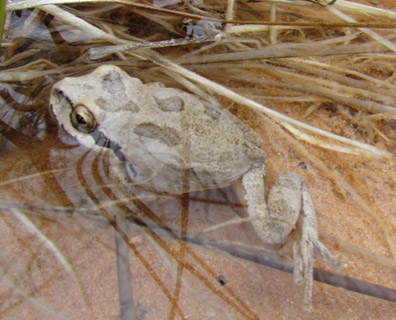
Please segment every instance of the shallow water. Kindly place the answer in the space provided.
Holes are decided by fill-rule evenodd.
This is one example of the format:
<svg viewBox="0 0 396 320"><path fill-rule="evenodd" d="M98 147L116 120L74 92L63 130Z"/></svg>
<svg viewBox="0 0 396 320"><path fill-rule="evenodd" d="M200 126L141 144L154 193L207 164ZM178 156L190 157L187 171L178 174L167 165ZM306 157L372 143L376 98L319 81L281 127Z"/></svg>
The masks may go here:
<svg viewBox="0 0 396 320"><path fill-rule="evenodd" d="M117 254L114 236L114 217L123 213L127 221L119 232L128 239L134 310L137 319L226 319L319 318L334 319L391 318L396 316L395 303L328 285L315 281L313 298L314 312L306 313L303 308L303 287L295 285L291 274L266 266L265 259L289 264L290 244L280 249L284 259L260 250L264 247L249 222L234 224L208 232L204 229L247 215L232 186L222 189L194 192L179 196L162 195L129 185L127 193L108 176L105 156L79 145L75 140L64 135L57 125L48 107L48 98L51 86L65 75L80 75L91 71L104 61L89 61L87 48L99 45L84 33L40 12L35 17L30 10L14 13L5 42L13 43L2 51L6 60L26 52L27 57L2 67L3 71L35 62L34 70L47 74L27 81L3 81L0 132L1 258L2 282L0 312L8 318L41 319L115 319L120 317L119 282L130 281L125 278L117 279ZM263 136L268 157L267 168L267 182L270 186L280 174L288 170L296 171L304 177L316 207L321 240L347 265L342 275L366 281L361 287L363 292L374 290L384 293L386 288L371 288L373 284L395 289L394 262L388 242L394 243L395 234L394 160L381 160L342 154L307 145L308 157L297 150L280 132L279 128L266 122L250 111L221 98L222 102ZM365 127L354 112L348 111L350 118L343 118L335 102L277 87L262 86L244 79L239 69L233 70L229 65L212 70L196 65L191 68L234 89L293 117L342 135L352 137L394 153L394 143L387 143ZM175 18L170 19L170 27L153 21L148 25L147 20L158 18L145 11L138 15L115 4L109 12L97 13L95 6L75 6L76 10L84 10L86 19L93 23L107 23L121 33L153 41L182 38L186 25L194 28L195 24ZM182 87L174 79L150 62L129 56L127 61L119 62L124 57L113 55L105 63L118 63L131 74L146 82L161 81L170 86ZM392 82L393 58L375 62L366 57L352 64L353 56L331 62ZM337 185L316 166L310 156L317 156L353 188L349 189L344 184ZM188 46L164 48L159 50L169 58L183 57L204 43L195 43ZM257 13L238 3L238 14L244 19L251 19L268 7L257 7ZM395 136L392 119L374 124L391 139ZM220 53L243 48L232 44L216 47L213 52ZM319 109L309 116L305 116L306 107L318 103ZM252 70L260 77L264 77L262 70L249 68L245 75L252 76ZM316 39L331 34L327 32L306 33ZM320 270L332 270L319 260L315 265ZM212 6L213 11L225 12L224 4ZM296 100L295 104L273 98L277 96ZM268 61L275 66L285 62L280 59ZM385 222L388 227L388 236L380 224ZM278 39L285 39L291 34L283 33ZM291 10L281 7L282 16ZM312 6L312 14L320 9ZM372 91L381 93L382 87Z"/></svg>

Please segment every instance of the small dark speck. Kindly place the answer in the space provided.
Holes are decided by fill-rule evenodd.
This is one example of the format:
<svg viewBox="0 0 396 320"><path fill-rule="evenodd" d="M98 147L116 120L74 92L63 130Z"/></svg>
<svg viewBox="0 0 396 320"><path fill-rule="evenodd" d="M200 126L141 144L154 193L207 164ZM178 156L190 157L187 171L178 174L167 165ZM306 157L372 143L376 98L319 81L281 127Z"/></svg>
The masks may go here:
<svg viewBox="0 0 396 320"><path fill-rule="evenodd" d="M307 169L307 165L303 162L300 162L298 165L299 167L305 170Z"/></svg>
<svg viewBox="0 0 396 320"><path fill-rule="evenodd" d="M218 277L218 281L221 286L223 286L227 284L227 281L223 275L221 275Z"/></svg>
<svg viewBox="0 0 396 320"><path fill-rule="evenodd" d="M138 302L136 306L135 311L136 319L138 320L142 320L144 319L147 312L147 311L143 304L139 302Z"/></svg>

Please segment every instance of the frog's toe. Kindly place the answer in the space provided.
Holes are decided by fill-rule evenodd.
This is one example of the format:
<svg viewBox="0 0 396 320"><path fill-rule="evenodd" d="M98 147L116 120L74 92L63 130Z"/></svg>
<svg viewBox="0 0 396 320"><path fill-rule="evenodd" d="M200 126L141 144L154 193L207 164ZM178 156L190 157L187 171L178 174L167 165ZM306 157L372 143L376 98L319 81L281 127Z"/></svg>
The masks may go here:
<svg viewBox="0 0 396 320"><path fill-rule="evenodd" d="M315 253L320 255L323 259L335 269L340 272L344 269L344 265L339 261L337 257L333 255L325 245L319 241L315 244Z"/></svg>
<svg viewBox="0 0 396 320"><path fill-rule="evenodd" d="M301 284L304 283L304 306L305 310L310 311L312 310L312 293L313 281L314 255L315 240L307 233L302 233L300 241L296 241L293 246L293 251L294 267L293 271L294 279L297 284Z"/></svg>

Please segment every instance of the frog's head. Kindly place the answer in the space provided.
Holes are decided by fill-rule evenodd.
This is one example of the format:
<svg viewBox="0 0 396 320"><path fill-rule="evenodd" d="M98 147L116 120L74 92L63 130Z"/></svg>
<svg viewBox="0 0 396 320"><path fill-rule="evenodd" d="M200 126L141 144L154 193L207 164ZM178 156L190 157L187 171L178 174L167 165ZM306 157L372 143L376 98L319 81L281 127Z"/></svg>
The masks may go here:
<svg viewBox="0 0 396 320"><path fill-rule="evenodd" d="M112 150L121 161L125 161L125 157L122 151L121 145L125 145L126 129L131 119L139 110L135 98L140 87L144 86L139 79L129 77L124 71L117 67L109 65L105 65L98 68L89 74L78 77L65 78L54 85L50 94L50 105L51 111L59 126L82 145L90 149L103 150ZM134 87L136 90L129 89Z"/></svg>
<svg viewBox="0 0 396 320"><path fill-rule="evenodd" d="M93 133L98 129L101 122L98 118L99 115L96 111L97 107L95 102L91 95L81 96L78 96L74 90L69 91L74 84L70 83L69 79L64 79L52 88L50 98L50 107L53 115L59 126L67 133L74 138L81 144L88 148L94 148L96 144L94 140ZM88 87L86 91L91 91ZM64 88L68 88L65 91Z"/></svg>
<svg viewBox="0 0 396 320"><path fill-rule="evenodd" d="M127 88L135 88L143 85L138 79L129 77L124 71L117 67L109 65L105 65L99 67L91 73L83 76L70 78L65 78L54 85L51 91L50 98L50 107L53 115L58 123L68 134L77 139L77 141L88 148L94 148L99 144L103 143L103 134L109 139L118 137L125 124L125 112L136 112L137 106L134 102L134 99L129 96L134 94L128 91Z"/></svg>

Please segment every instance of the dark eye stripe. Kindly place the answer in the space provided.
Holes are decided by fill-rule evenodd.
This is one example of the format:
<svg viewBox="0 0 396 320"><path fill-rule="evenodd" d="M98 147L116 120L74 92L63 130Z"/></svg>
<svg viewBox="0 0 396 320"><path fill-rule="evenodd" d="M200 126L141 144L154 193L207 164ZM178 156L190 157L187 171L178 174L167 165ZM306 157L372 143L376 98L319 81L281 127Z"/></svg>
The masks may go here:
<svg viewBox="0 0 396 320"><path fill-rule="evenodd" d="M95 141L96 145L107 148L112 150L119 160L123 162L128 162L129 167L134 177L138 176L137 175L137 172L134 167L128 160L123 153L122 150L121 146L115 142L111 141L104 133L97 129L97 130L93 131L91 134Z"/></svg>

